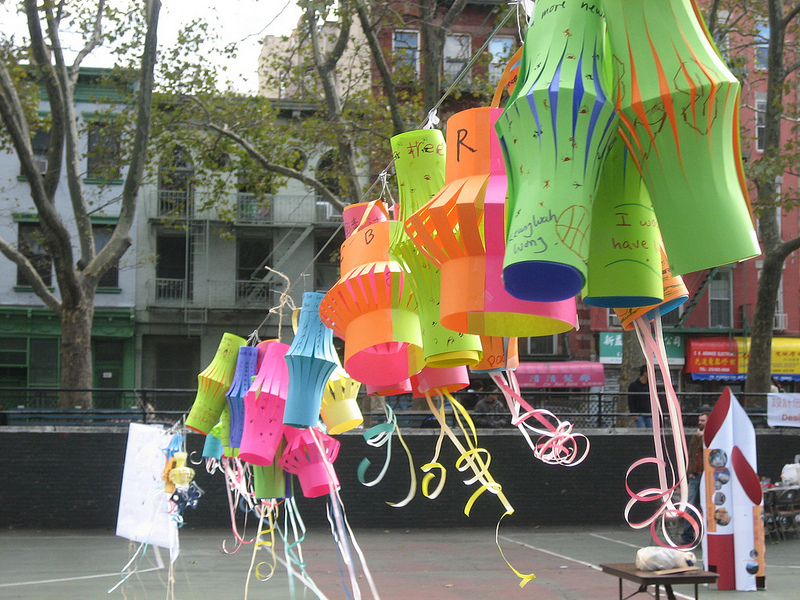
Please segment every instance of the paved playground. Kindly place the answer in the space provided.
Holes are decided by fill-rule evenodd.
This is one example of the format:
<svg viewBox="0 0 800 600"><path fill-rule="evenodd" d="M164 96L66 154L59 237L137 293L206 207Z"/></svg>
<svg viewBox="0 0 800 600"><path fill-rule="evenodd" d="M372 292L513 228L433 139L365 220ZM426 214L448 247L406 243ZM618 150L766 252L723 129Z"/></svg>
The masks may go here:
<svg viewBox="0 0 800 600"><path fill-rule="evenodd" d="M539 600L618 599L618 580L598 570L601 563L633 562L638 547L652 545L648 532L632 530L626 526L608 527L604 526L515 528L501 526L499 539L504 555L517 570L537 576L521 590L518 578L506 564L495 543L495 529L359 530L354 533L375 583L376 595L371 591L363 572L359 572L360 597L388 600L434 599L439 600L484 600L494 598L535 598ZM149 548L139 564L139 571L109 594L136 546L108 531L3 531L0 536L0 599L32 599L89 600L102 598L147 599L167 598L169 552ZM245 597L245 584L254 546L247 545L234 555L225 555L217 546L232 543L231 531L187 530L180 530L181 551L174 568L174 598L181 600L213 600ZM315 527L302 544L306 570L323 595L330 600L348 599L349 579L341 574L331 533ZM758 600L797 600L800 581L800 539L790 539L766 546L767 590L758 593ZM249 599L281 600L316 597L298 583L291 594L281 546L277 571L269 581L249 580ZM699 592L700 599L741 598L748 592L722 591L706 585ZM693 598L693 586L675 586L678 598ZM636 593L636 585L625 582L624 595ZM259 550L257 561L267 560L267 550Z"/></svg>

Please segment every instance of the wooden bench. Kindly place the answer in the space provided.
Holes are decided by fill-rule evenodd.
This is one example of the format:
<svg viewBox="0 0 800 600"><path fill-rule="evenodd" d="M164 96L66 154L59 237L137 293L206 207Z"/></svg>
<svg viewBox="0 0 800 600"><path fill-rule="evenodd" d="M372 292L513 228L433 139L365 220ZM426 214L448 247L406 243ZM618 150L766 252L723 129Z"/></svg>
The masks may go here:
<svg viewBox="0 0 800 600"><path fill-rule="evenodd" d="M660 600L660 586L664 586L668 600L675 600L675 596L671 586L678 584L694 584L695 594L695 600L698 600L698 584L715 583L719 574L705 571L695 568L688 570L682 570L674 569L665 571L639 571L633 563L619 563L615 564L600 564L602 571L619 578L619 600L625 600L640 592L646 592L647 586L655 585L655 599ZM637 591L623 599L623 580L632 581L640 586Z"/></svg>

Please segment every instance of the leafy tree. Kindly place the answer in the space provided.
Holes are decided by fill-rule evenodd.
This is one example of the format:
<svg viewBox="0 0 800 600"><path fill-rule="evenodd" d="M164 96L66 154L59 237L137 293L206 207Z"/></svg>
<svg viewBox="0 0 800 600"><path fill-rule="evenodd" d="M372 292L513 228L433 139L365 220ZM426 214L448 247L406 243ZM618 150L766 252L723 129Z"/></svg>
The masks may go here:
<svg viewBox="0 0 800 600"><path fill-rule="evenodd" d="M797 174L797 143L787 135L789 129L795 131L797 120L796 98L790 90L800 64L797 59L797 31L800 2L781 0L705 0L706 20L714 38L730 40L727 56L733 69L746 85L763 85L766 92L766 108L763 114L763 151L757 159L747 162L746 171L756 190L752 204L758 220L758 230L763 252L763 264L759 278L745 391L752 393L765 393L769 391L771 378L771 347L773 332L773 322L785 259L800 247L800 238L782 239L778 207L788 210L798 206L797 190L784 187L779 195L776 191L776 183L781 182L785 173ZM746 69L747 58L754 55L753 45L768 43L765 73ZM765 22L769 28L768 40L763 39Z"/></svg>
<svg viewBox="0 0 800 600"><path fill-rule="evenodd" d="M390 161L389 137L419 126L441 95L440 67L445 36L468 2L462 0L446 3L429 0L414 2L380 2L368 0L298 0L305 13L293 37L274 49L262 64L262 96L250 97L231 92L219 93L220 81L209 87L188 85L185 72L172 77L160 112L158 129L192 150L192 156L208 156L207 147L222 149L230 158L230 174L248 165L269 174L269 185L261 187L264 200L290 178L301 182L341 212L347 204L363 201L369 185ZM423 81L396 56L387 51L386 31L401 26L420 29L423 41L420 63ZM476 101L486 103L494 90L487 87L473 92ZM301 168L311 156L320 167L314 172ZM414 23L397 10L412 7ZM204 174L220 183L220 172L210 169Z"/></svg>
<svg viewBox="0 0 800 600"><path fill-rule="evenodd" d="M32 262L13 243L0 239L0 251L22 271L37 295L61 320L61 388L87 390L92 386L91 336L95 294L101 278L123 255L131 243L129 233L133 222L139 188L144 174L150 133L151 105L156 57L156 33L161 2L154 0L118 6L104 0L81 2L23 0L19 6L27 21L29 38L22 46L9 38L0 39L0 116L4 125L0 138L6 147L10 146L19 158L38 216L43 244L52 261L59 294L51 292ZM139 55L132 62L118 63L127 68L126 73L138 75L135 96L130 107L133 111L132 127L126 131L126 146L121 154L128 167L120 199L118 221L107 244L98 253L92 231L89 203L81 181L81 138L73 99L82 63L93 51L106 44L112 45L120 61L134 54ZM46 173L39 173L32 148L32 135L43 125L36 113L40 89L50 105L48 163ZM59 402L62 409L77 406L92 407L90 392L63 394ZM65 182L71 204L71 212L62 214L54 199ZM65 39L70 33L80 35L81 45L70 62ZM73 234L67 224L71 221L77 224Z"/></svg>

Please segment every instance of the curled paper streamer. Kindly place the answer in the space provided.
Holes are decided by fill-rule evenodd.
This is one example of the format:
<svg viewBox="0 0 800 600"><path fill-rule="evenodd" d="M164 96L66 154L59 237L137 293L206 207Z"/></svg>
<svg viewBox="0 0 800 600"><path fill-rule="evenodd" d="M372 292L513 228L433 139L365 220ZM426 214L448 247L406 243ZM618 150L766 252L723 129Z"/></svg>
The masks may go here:
<svg viewBox="0 0 800 600"><path fill-rule="evenodd" d="M363 437L368 445L376 448L386 446L386 451L384 464L378 475L370 481L366 481L366 473L372 463L364 456L357 469L357 475L360 482L367 487L375 486L383 479L388 469L391 459L391 442L392 436L396 432L399 440L405 451L408 459L411 480L407 496L398 503L386 502L390 506L398 508L406 505L412 500L416 493L416 474L412 455L401 433L394 413L390 406L384 403L383 409L387 419L386 423L375 425L363 433Z"/></svg>
<svg viewBox="0 0 800 600"><path fill-rule="evenodd" d="M573 432L573 427L570 422L561 420L548 410L532 408L522 397L513 371L505 371L505 379L502 373L491 373L492 379L504 395L512 415L512 425L517 427L532 450L534 457L545 463L572 466L580 464L588 455L590 448L589 440L585 435ZM529 432L537 433L539 437L535 443L531 438ZM522 407L526 412L519 412Z"/></svg>
<svg viewBox="0 0 800 600"><path fill-rule="evenodd" d="M503 493L502 488L492 477L488 469L491 459L489 452L477 445L477 434L473 422L466 409L446 391L439 396L439 406L434 405L430 395L426 393L426 400L431 411L437 419L441 429L434 460L422 467L428 472L423 483L423 493L430 498L434 498L440 493L445 481L446 470L437 460L443 439L446 434L461 454L455 464L460 472L473 471L473 477L463 482L468 485L478 482L480 486L465 505L464 512L468 517L475 502L486 490L497 495L506 510L498 521L495 542L504 560L509 567L520 579L521 589L530 581L535 578L534 574L525 574L515 569L506 558L499 543L499 528L501 520L515 511ZM455 418L467 444L467 449L463 446L447 424L444 412L444 400L445 396L451 404ZM438 469L440 476L440 484L431 494L428 489L429 480L435 476L428 471Z"/></svg>
<svg viewBox="0 0 800 600"><path fill-rule="evenodd" d="M627 504L624 512L626 520L632 528L639 529L649 526L654 541L659 545L667 547L692 548L703 537L704 529L702 516L688 501L687 467L688 453L683 426L683 420L680 404L671 382L660 317L656 316L652 328L645 319L640 317L633 322L646 360L649 381L655 382L655 366L659 367L663 379L667 411L664 416L656 385L650 385L651 410L653 415L653 435L655 447L655 457L647 457L634 462L628 470L628 474L643 465L655 465L658 477L658 486L636 492L631 489L626 477L626 489L631 497ZM682 544L672 539L666 526L666 519L680 517L690 522L697 536L692 543ZM650 515L640 521L631 521L631 510L640 502L653 503L654 508L649 510ZM672 432L672 450L671 455L661 431L667 418ZM672 494L677 491L679 495L678 502L674 501ZM661 530L664 542L657 536L657 527Z"/></svg>

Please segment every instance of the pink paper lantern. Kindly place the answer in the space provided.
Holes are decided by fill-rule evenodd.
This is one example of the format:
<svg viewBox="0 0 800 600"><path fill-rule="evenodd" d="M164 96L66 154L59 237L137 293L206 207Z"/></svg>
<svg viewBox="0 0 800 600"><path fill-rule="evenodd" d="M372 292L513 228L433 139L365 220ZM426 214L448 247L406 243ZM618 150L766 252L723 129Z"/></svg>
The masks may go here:
<svg viewBox="0 0 800 600"><path fill-rule="evenodd" d="M284 357L290 346L273 340L267 346L257 374L244 398L245 413L243 430L239 453L241 459L254 465L264 466L272 464L284 431L283 416L288 390L289 374Z"/></svg>
<svg viewBox="0 0 800 600"><path fill-rule="evenodd" d="M412 395L416 398L424 397L425 393L433 394L446 392L451 393L465 388L469 386L469 375L467 367L463 365L462 366L443 368L425 367L417 374L411 378L412 390Z"/></svg>
<svg viewBox="0 0 800 600"><path fill-rule="evenodd" d="M280 459L279 464L285 471L297 475L304 495L309 498L324 496L333 488L339 490L340 484L332 466L336 458L340 447L340 442L334 438L314 428L299 429L287 426L286 431L287 444ZM320 452L314 437L318 440L325 454ZM326 466L326 462L331 463L330 469Z"/></svg>

